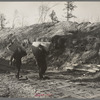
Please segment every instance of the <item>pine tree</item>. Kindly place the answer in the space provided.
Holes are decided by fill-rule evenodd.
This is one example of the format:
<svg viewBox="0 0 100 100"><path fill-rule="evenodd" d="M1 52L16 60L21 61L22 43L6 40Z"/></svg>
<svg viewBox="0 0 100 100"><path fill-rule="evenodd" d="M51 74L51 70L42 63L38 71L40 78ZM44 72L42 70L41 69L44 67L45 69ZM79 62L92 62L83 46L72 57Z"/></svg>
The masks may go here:
<svg viewBox="0 0 100 100"><path fill-rule="evenodd" d="M54 21L58 22L58 19L54 10L51 11L53 12L49 15L53 23L54 22L56 22Z"/></svg>
<svg viewBox="0 0 100 100"><path fill-rule="evenodd" d="M68 22L71 18L76 18L76 16L72 14L73 10L78 6L74 5L72 1L67 1L66 5L65 3L65 8L62 10L67 10L66 14L68 15L65 16L67 19Z"/></svg>

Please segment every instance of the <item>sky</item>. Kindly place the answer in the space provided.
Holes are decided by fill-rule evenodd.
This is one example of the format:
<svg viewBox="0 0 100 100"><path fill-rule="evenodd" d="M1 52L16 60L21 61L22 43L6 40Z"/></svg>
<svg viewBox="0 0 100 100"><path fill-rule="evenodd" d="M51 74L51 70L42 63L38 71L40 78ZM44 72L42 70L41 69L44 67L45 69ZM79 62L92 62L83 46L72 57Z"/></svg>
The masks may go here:
<svg viewBox="0 0 100 100"><path fill-rule="evenodd" d="M39 17L39 8L41 4L47 5L48 7L52 7L51 9L50 9L46 18L46 21L51 21L50 17L49 16L49 15L53 9L55 11L58 18L58 20L63 21L67 20L64 18L65 14L65 11L63 10L65 7L65 5L63 4L67 3L63 1L61 2L56 2L58 1L52 2L38 2L40 1L36 2L32 2L32 1L30 2L26 1L28 2L23 1L25 2L0 2L0 13L3 13L5 16L7 20L7 25L11 27L12 26L12 22L14 18L15 15L14 14L15 10L17 10L19 18L18 16L16 26L21 25L22 18L24 18L24 25L30 25L38 23ZM73 14L78 18L71 19L74 21L82 22L83 21L97 22L100 21L100 2L95 1L91 2L81 1L77 1L73 3L77 6L73 12ZM55 6L53 7L51 6Z"/></svg>

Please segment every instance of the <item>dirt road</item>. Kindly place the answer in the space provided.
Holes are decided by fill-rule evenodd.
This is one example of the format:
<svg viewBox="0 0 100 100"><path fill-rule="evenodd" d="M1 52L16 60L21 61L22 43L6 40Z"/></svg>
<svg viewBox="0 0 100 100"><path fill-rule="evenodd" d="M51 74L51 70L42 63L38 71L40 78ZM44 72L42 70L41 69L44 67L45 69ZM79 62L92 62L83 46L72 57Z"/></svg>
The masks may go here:
<svg viewBox="0 0 100 100"><path fill-rule="evenodd" d="M21 75L24 76L18 80L15 77L15 71L13 70L11 70L11 72L5 70L1 70L0 73L0 97L15 98L80 98L84 99L89 98L99 98L100 96L100 88L99 71L97 76L97 74L90 74L82 72L75 71L59 72L58 71L50 72L50 71L45 74L51 78L49 79L43 80L39 80L38 77L38 73L33 71L34 70L26 70L22 69L21 71ZM28 79L26 77L27 75ZM10 67L9 69L11 69ZM2 67L3 69L3 66Z"/></svg>

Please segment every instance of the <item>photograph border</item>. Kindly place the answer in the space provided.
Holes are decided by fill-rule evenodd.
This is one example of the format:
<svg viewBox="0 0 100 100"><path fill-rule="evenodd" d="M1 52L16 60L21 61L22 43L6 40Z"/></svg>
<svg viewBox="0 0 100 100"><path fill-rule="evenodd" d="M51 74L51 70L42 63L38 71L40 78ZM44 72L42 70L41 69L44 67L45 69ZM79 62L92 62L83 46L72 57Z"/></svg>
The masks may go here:
<svg viewBox="0 0 100 100"><path fill-rule="evenodd" d="M48 1L47 2L49 1L54 2L59 1L63 2L64 1L73 1L78 2L76 1L80 2L78 1L82 2L86 1L84 2L100 2L100 0L0 0L0 2L37 2L46 1L44 2ZM73 98L74 99L70 98L63 99L51 98L7 98L3 97L5 98L1 97L0 96L0 100L81 100L83 99L79 99ZM98 99L89 99L90 100L100 100ZM88 99L84 99L84 100L88 100Z"/></svg>

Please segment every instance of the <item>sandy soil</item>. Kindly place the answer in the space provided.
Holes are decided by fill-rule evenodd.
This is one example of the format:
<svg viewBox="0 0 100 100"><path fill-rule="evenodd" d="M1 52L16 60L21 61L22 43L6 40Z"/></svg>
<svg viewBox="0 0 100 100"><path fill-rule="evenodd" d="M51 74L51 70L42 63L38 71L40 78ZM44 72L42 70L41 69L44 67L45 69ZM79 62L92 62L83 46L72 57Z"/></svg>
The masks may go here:
<svg viewBox="0 0 100 100"><path fill-rule="evenodd" d="M22 76L19 80L15 78L15 71L12 67L8 67L7 71L6 68L6 67L2 65L0 67L5 68L0 70L0 97L15 98L80 98L84 99L89 98L96 98L96 99L100 97L100 81L99 76L100 76L99 72L95 74L92 74L80 71L69 71L65 72L53 71L47 71L45 75L50 77L50 79L40 80L38 78L38 73L33 70L26 70L22 68L21 72L20 73L23 77Z"/></svg>

